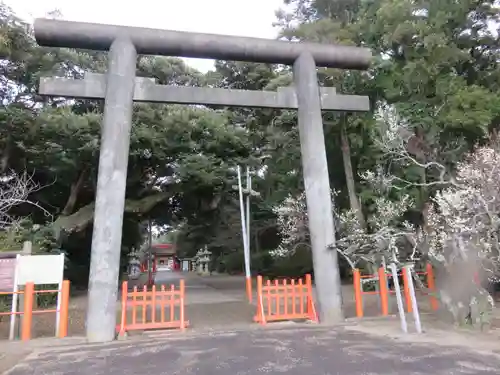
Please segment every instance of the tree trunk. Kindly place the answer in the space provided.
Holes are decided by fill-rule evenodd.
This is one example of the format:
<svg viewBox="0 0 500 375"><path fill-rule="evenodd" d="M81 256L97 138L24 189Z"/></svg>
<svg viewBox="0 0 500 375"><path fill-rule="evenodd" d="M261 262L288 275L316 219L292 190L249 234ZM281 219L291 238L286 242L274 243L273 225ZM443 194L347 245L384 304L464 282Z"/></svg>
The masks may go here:
<svg viewBox="0 0 500 375"><path fill-rule="evenodd" d="M84 168L79 174L76 182L71 185L70 194L68 198L67 202L60 215L67 216L74 212L74 209L77 201L78 195L82 187L85 180L86 172Z"/></svg>
<svg viewBox="0 0 500 375"><path fill-rule="evenodd" d="M7 170L9 165L11 153L11 137L9 136L6 141L6 144L1 157L0 160L0 173L4 174Z"/></svg>
<svg viewBox="0 0 500 375"><path fill-rule="evenodd" d="M351 159L350 145L346 130L345 118L341 123L341 146L346 182L350 204L351 209L355 212L359 223L361 227L366 230L366 223L356 191L353 169ZM371 263L367 262L366 266L368 269L369 274L376 275L377 273L377 266ZM375 286L375 290L379 291L378 282Z"/></svg>
<svg viewBox="0 0 500 375"><path fill-rule="evenodd" d="M353 169L351 161L351 155L349 141L347 135L344 120L341 123L341 146L344 168L348 193L350 204L351 209L356 212L357 218L362 228L366 228L366 223L356 191Z"/></svg>
<svg viewBox="0 0 500 375"><path fill-rule="evenodd" d="M429 149L426 143L425 135L425 131L420 127L416 127L414 131L414 136L409 141L407 147L408 152L413 155L419 163L423 164L427 163L427 156ZM424 167L419 168L420 180L421 185L419 193L420 197L419 207L422 211L425 206L428 199L428 189L426 185L427 181L427 172Z"/></svg>

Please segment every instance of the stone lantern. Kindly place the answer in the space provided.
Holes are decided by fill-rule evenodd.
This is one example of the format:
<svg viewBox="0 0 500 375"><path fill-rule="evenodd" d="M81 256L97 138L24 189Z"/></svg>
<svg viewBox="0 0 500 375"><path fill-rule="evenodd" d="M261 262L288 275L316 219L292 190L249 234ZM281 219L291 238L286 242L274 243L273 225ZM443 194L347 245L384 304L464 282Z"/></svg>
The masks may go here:
<svg viewBox="0 0 500 375"><path fill-rule="evenodd" d="M209 274L209 265L211 258L211 251L208 250L206 245L204 249L200 249L197 253L195 259L196 268L198 273L204 275Z"/></svg>
<svg viewBox="0 0 500 375"><path fill-rule="evenodd" d="M131 279L135 280L139 278L141 273L140 266L141 263L139 259L140 256L138 251L135 250L137 249L133 249L129 254L128 276L130 280Z"/></svg>

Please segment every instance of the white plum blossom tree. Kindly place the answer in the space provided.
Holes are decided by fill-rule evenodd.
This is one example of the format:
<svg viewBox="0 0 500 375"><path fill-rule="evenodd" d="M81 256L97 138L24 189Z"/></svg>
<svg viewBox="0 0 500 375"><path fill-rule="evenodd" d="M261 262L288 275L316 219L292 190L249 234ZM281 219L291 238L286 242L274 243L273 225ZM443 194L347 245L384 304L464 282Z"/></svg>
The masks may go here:
<svg viewBox="0 0 500 375"><path fill-rule="evenodd" d="M429 261L434 265L438 279L438 296L457 324L469 323L482 328L488 319L494 305L491 295L481 284L481 280L496 281L500 280L500 145L496 143L477 148L451 170L442 163L437 161L436 153L428 154L425 162L416 157L409 146L412 141L411 133L403 126L394 126L386 131L379 140L379 146L392 161L404 167L418 167L434 177L425 181L409 181L386 170L368 171L361 175L362 180L377 193L373 212L368 218L366 228L361 226L352 210L334 213L338 235L336 243L332 246L353 268L362 262L378 265L385 261L399 263ZM295 197L290 196L276 209L282 240L280 247L273 252L274 256L284 257L292 253L297 245L309 243L307 214L305 194ZM436 191L429 200L423 227L418 229L409 223L400 221L403 215L414 203L404 191L412 187L427 188L432 186ZM399 200L389 199L389 191L399 191ZM421 288L426 288L415 274L415 279Z"/></svg>
<svg viewBox="0 0 500 375"><path fill-rule="evenodd" d="M448 187L436 193L428 217L429 255L435 260L447 266L457 259L474 261L480 268L485 277L491 281L498 281L500 274L500 245L499 241L500 219L500 151L498 145L477 148L465 161L458 163L455 177Z"/></svg>
<svg viewBox="0 0 500 375"><path fill-rule="evenodd" d="M448 275L440 289L440 298L457 321L468 321L475 325L487 324L494 304L493 298L481 283L498 282L500 274L500 249L499 245L500 225L500 149L498 144L478 148L463 161L457 164L456 175L450 182L449 186L436 193L428 217L427 231L428 241L428 256Z"/></svg>
<svg viewBox="0 0 500 375"><path fill-rule="evenodd" d="M409 196L405 195L398 201L392 201L385 197L380 197L375 199L376 214L370 216L368 220L369 232L359 223L358 216L353 210L347 210L343 212L338 212L334 209L334 215L338 236L336 243L332 245L332 250L336 250L347 262L352 268L356 268L362 262L377 265L382 264L383 260L399 262L400 251L397 245L398 240L412 238L414 230L411 224L405 222L401 224L398 220L411 204ZM291 255L299 245L309 245L307 210L305 194L303 193L297 197L288 196L280 206L275 209L278 219L278 223L282 240L280 246L270 254L276 257L283 257ZM373 174L368 173L362 177L368 181L375 178ZM332 201L337 193L332 191Z"/></svg>
<svg viewBox="0 0 500 375"><path fill-rule="evenodd" d="M274 212L277 216L277 221L281 237L281 242L278 248L272 251L271 255L275 257L284 257L292 254L299 245L304 243L308 243L309 241L308 219L305 192L296 197L289 195L284 200L279 206L273 209Z"/></svg>

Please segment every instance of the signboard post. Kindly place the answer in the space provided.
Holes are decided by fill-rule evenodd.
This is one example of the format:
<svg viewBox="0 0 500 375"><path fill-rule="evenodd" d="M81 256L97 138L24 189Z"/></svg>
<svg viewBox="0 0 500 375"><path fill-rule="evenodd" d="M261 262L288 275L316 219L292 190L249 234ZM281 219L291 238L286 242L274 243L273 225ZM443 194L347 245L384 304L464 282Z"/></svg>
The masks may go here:
<svg viewBox="0 0 500 375"><path fill-rule="evenodd" d="M7 259L0 259L0 291L5 292L11 292L15 290L15 274L16 262L17 258L9 258ZM11 315L11 323L9 335L9 339L12 340L14 337L14 329L15 325L12 324L12 319L14 315ZM13 296L11 310L13 314L16 310L17 306L15 304L18 300L14 301L14 294Z"/></svg>

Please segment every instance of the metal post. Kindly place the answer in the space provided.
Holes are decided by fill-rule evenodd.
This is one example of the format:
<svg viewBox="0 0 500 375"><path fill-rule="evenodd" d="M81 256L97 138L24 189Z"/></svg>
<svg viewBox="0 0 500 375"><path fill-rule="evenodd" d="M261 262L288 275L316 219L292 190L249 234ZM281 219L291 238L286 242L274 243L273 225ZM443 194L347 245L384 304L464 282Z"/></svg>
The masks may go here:
<svg viewBox="0 0 500 375"><path fill-rule="evenodd" d="M242 188L241 167L239 166L237 167L238 181L239 199L240 207L240 211L242 230L244 257L245 270L246 288L247 297L250 301L251 297L249 286L249 253L247 248L248 246L247 231L247 227L245 215L245 208Z"/></svg>
<svg viewBox="0 0 500 375"><path fill-rule="evenodd" d="M251 242L250 227L250 208L251 186L251 177L249 167L247 167L246 174L247 180L246 184L247 188L246 207L246 238L247 242L246 251L245 270L246 282L246 286L247 300L251 303L253 298L252 287L251 265L250 246Z"/></svg>
<svg viewBox="0 0 500 375"><path fill-rule="evenodd" d="M293 67L296 92L298 103L298 120L308 216L313 258L314 271L321 322L328 324L338 323L343 320L340 273L339 275L337 252L329 248L335 244L335 233L331 201L331 196L323 127L321 109L320 89L318 84L315 61L310 53L305 52L300 55Z"/></svg>
<svg viewBox="0 0 500 375"><path fill-rule="evenodd" d="M245 215L245 208L243 195L242 186L241 170L240 166L237 167L238 181L239 198L240 208L240 213L242 229L242 235L244 252L245 266L245 271L247 268L247 247L248 243L247 236L247 227Z"/></svg>
<svg viewBox="0 0 500 375"><path fill-rule="evenodd" d="M415 328L417 333L422 333L422 328L421 323L415 291L414 287L412 269L413 269L413 265L405 265L407 266L403 266L407 269L408 281L408 286L410 294L411 302L413 313Z"/></svg>
<svg viewBox="0 0 500 375"><path fill-rule="evenodd" d="M398 274L396 264L392 263L391 262L390 267L392 273L395 290L396 297L401 326L402 331L405 333L409 332L408 331L407 324L402 297Z"/></svg>
<svg viewBox="0 0 500 375"><path fill-rule="evenodd" d="M148 257L147 261L148 269L148 279L147 284L148 288L152 283L153 279L152 274L153 263L152 256L153 258L152 251L152 229L151 220L152 219L148 218Z"/></svg>
<svg viewBox="0 0 500 375"><path fill-rule="evenodd" d="M86 334L88 342L111 342L115 337L118 280L119 276L123 218L132 116L137 53L131 41L125 38L118 38L112 43L108 56L108 71L103 123L102 128L98 176L91 255Z"/></svg>
<svg viewBox="0 0 500 375"><path fill-rule="evenodd" d="M248 268L246 277L250 277L250 245L251 241L250 230L250 211L251 181L251 177L249 168L247 166L246 175L247 196L246 199L246 230L247 244Z"/></svg>

